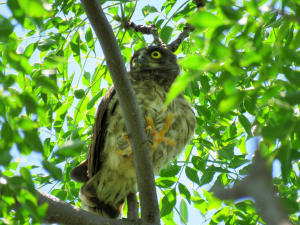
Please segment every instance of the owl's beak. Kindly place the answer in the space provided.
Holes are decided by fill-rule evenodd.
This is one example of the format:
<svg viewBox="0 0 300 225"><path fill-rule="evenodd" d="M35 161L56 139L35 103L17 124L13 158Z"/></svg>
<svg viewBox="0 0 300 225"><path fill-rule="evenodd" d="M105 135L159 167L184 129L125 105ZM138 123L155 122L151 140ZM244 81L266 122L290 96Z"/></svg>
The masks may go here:
<svg viewBox="0 0 300 225"><path fill-rule="evenodd" d="M139 64L144 66L147 65L148 65L148 63L146 59L142 56L139 56L138 58L138 62Z"/></svg>

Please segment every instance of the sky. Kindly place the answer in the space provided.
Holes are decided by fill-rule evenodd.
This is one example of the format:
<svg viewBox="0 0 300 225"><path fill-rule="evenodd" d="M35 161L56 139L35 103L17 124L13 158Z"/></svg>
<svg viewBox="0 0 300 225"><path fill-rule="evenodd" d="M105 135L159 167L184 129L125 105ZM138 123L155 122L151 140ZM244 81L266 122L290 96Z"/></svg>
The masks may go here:
<svg viewBox="0 0 300 225"><path fill-rule="evenodd" d="M22 156L15 146L11 151L13 157L13 161L18 161L20 162L19 166L35 165L42 166L41 162L42 158L41 154L34 152L27 156ZM152 6L156 7L159 12L164 1L153 0L151 1L138 1L137 8L131 20L137 23L145 25L144 17L142 13L142 8L149 3ZM189 215L189 219L188 224L207 224L202 217L198 210L193 207L193 203L192 205L188 205ZM198 189L198 185L193 186L193 183L188 180L188 179L183 172L180 178L180 182L187 185L188 189L191 191L194 186L200 193L202 188L209 190L211 186L210 184L205 185ZM75 73L75 77L72 86L77 86L77 81L80 75L80 68L75 61L68 67L69 74ZM98 59L93 58L89 58L85 67L85 71L93 74L94 70L97 66ZM256 147L255 143L257 143L254 139L247 141L246 147L249 153L246 159L252 159L252 156ZM11 13L6 4L0 4L0 14L7 18L11 16ZM278 160L273 163L273 176L278 176L280 173L280 164ZM17 36L21 37L25 36L26 32L19 24L14 31L16 32ZM36 50L30 59L30 63L39 62L39 52ZM23 41L22 45L25 49L27 45L38 40L38 36L37 38L31 38ZM39 190L49 193L53 188L60 188L52 185L47 185ZM96 49L97 57L103 58L103 54L98 41L96 44ZM33 174L48 173L41 167L30 171ZM181 0L178 0L176 4L171 11L169 15L170 15L185 1ZM174 209L174 219L176 223L181 224L179 216ZM50 136L47 132L42 132L40 136L41 140L44 140ZM151 14L145 18L150 21L159 14ZM153 39L152 36L146 36L146 41L150 43ZM177 201L177 207L179 210L179 204L181 200L181 196L178 196ZM107 82L101 82L101 88L102 88L107 86ZM74 113L74 106L69 112L72 117ZM80 88L87 89L80 82L78 87ZM79 101L75 98L73 105L76 106ZM59 166L63 169L65 163L61 163ZM238 149L235 149L235 154L240 154ZM85 26L83 31L84 33L89 26ZM198 155L195 149L193 151L194 155ZM55 134L52 138L53 142L55 139ZM63 129L67 129L65 125ZM14 72L12 69L10 73ZM213 212L209 214L213 215Z"/></svg>

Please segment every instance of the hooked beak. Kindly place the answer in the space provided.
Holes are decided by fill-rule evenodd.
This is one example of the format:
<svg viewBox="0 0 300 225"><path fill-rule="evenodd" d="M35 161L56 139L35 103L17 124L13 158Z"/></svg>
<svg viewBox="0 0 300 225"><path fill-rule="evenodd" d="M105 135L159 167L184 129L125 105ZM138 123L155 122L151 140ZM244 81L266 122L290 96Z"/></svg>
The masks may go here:
<svg viewBox="0 0 300 225"><path fill-rule="evenodd" d="M142 66L148 65L148 62L142 57L144 56L139 56L138 58L138 62L140 65L144 65Z"/></svg>

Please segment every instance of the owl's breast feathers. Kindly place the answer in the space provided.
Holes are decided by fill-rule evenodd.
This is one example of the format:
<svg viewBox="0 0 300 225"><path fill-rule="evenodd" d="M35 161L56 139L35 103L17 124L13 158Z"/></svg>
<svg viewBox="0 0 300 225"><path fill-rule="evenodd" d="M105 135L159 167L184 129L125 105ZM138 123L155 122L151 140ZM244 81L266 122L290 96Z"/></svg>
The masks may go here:
<svg viewBox="0 0 300 225"><path fill-rule="evenodd" d="M132 156L121 156L116 153L117 149L126 149L129 144L120 134L126 133L126 126L116 94L114 94L110 100L104 113L102 112L106 119L97 122L99 127L95 132L92 141L93 149L88 150L94 152L89 154L88 162L93 160L93 168L88 171L92 176L82 189L83 194L88 193L91 199L96 197L99 200L94 204L90 204L88 210L104 216L112 217L116 218L120 216L125 198L131 193L136 193L136 177L134 164ZM158 174L161 168L181 153L195 130L195 116L188 101L180 94L163 112L162 109L170 86L162 85L152 80L136 80L131 77L132 84L144 123L145 127L147 126L146 117L151 117L157 132L161 130L170 112L174 114L171 122L170 127L165 136L175 141L177 146L171 146L166 143L160 143L153 154L153 165L154 173ZM110 215L106 210L104 206L111 206L117 213ZM99 149L99 142L103 149ZM82 201L83 205L89 201Z"/></svg>

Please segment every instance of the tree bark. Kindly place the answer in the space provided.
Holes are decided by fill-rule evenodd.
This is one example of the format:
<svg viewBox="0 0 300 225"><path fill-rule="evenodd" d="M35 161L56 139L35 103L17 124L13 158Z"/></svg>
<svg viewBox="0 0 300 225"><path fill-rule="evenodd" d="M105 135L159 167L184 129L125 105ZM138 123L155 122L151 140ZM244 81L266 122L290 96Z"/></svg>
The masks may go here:
<svg viewBox="0 0 300 225"><path fill-rule="evenodd" d="M137 201L137 197L135 193L132 193L127 196L127 207L128 209L127 218L131 220L135 220L139 219L139 205Z"/></svg>
<svg viewBox="0 0 300 225"><path fill-rule="evenodd" d="M150 150L147 139L143 122L132 86L123 61L118 44L111 27L105 16L105 15L98 0L81 0L84 9L97 36L105 56L108 68L113 81L125 121L133 152L137 179L137 183L140 195L141 215L142 220L147 222L159 224L160 222L159 209L158 205L151 158L150 154Z"/></svg>

